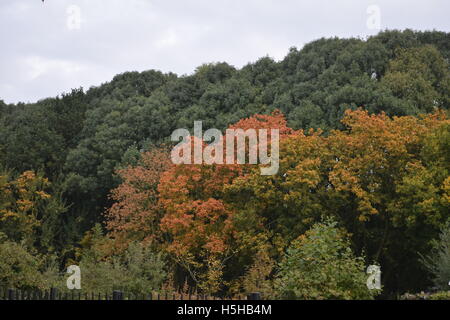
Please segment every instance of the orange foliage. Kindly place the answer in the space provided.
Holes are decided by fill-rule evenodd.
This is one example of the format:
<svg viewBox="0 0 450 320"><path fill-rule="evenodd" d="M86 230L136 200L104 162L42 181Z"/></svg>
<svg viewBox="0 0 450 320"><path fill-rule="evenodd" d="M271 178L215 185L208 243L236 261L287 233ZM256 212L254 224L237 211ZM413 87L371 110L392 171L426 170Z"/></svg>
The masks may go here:
<svg viewBox="0 0 450 320"><path fill-rule="evenodd" d="M159 222L161 211L160 205L158 201L157 187L160 179L160 175L171 166L168 154L164 149L155 149L142 155L142 164L136 167L130 167L117 171L124 182L112 191L111 198L115 201L111 208L106 212L107 226L111 236L116 239L116 243L121 247L125 246L131 241L135 240L149 242L155 239L159 233Z"/></svg>
<svg viewBox="0 0 450 320"><path fill-rule="evenodd" d="M168 250L179 255L186 253L193 250L203 249L216 254L223 254L229 249L229 243L233 236L232 218L234 213L222 200L224 186L230 184L236 177L244 175L253 166L247 165L215 164L211 165L195 165L183 164L171 168L162 175L159 187L160 203L165 210L165 215L161 221L161 229L171 236L172 242L168 246ZM294 130L288 128L285 118L278 110L269 115L257 115L243 119L228 128L233 129L240 129L244 130L251 129L279 129L281 138L294 134Z"/></svg>

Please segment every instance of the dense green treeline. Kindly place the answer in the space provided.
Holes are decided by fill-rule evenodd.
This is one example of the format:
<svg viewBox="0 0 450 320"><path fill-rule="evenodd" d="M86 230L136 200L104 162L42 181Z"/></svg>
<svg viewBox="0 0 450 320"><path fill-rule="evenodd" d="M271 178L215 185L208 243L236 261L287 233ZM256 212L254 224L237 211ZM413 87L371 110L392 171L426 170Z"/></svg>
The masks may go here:
<svg viewBox="0 0 450 320"><path fill-rule="evenodd" d="M289 127L296 129L322 128L326 133L333 129L343 129L342 118L346 110L361 107L372 113L384 112L390 116L416 115L433 112L437 108L448 110L450 105L450 34L436 31L422 32L407 31L385 31L367 39L321 39L305 45L302 49L292 48L283 60L277 62L267 56L238 69L226 63L204 64L191 75L183 76L153 70L142 72L127 72L116 76L111 82L87 90L75 89L58 97L41 100L35 103L8 105L0 101L0 168L9 182L19 178L22 173L32 170L49 179L50 188L55 196L52 206L39 205L40 215L52 214L45 224L45 230L56 230L53 237L46 233L45 244L40 240L33 243L38 253L57 253L61 264L77 257L74 249L87 231L97 223L104 223L103 212L113 204L107 195L122 181L115 173L117 169L136 164L142 151L151 149L153 145L166 141L175 128L192 128L194 120L203 120L203 126L224 129L229 125L254 114L266 114L276 109L281 110L286 117Z"/></svg>

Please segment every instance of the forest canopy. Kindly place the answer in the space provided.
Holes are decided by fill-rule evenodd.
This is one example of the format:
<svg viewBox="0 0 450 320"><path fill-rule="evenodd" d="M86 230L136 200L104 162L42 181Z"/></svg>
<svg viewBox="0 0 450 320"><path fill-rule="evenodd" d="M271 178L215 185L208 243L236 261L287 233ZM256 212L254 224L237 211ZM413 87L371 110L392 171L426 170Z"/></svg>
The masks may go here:
<svg viewBox="0 0 450 320"><path fill-rule="evenodd" d="M291 50L280 62L266 56L239 69L224 62L205 64L197 68L193 74L180 76L155 70L121 73L107 83L85 90L81 88L33 103L6 104L0 99L0 255L17 250L31 265L22 267L25 277L17 277L6 259L0 262L0 284L25 288L44 287L55 281L56 271L74 263L86 266L93 282L103 269L118 276L114 285L138 292L146 290L136 282L146 283L153 289L170 286L177 290L185 286L211 294L236 294L258 290L272 297L374 297L358 284L333 277L329 291L306 292L285 280L294 275L312 287L324 269L332 275L338 271L296 263L295 259L309 259L319 252L330 254L316 259L325 266L335 255L339 268L351 268L362 280L363 266L380 263L383 271L383 292L387 297L431 287L433 275L420 259L432 249L450 217L450 124L448 118L450 102L450 33L434 31L393 31L382 32L366 39L323 38ZM271 124L280 130L280 171L277 175L264 177L252 166L202 165L173 165L169 160L170 133L177 128L191 129L195 120L202 120L204 128L244 128ZM28 268L32 268L42 276L31 280ZM327 248L329 239L335 239L340 247Z"/></svg>

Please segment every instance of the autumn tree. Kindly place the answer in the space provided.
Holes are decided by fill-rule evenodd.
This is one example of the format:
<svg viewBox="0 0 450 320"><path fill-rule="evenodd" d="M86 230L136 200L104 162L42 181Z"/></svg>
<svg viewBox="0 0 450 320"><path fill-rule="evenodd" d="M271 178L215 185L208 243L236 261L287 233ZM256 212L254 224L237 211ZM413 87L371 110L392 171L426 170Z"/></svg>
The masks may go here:
<svg viewBox="0 0 450 320"><path fill-rule="evenodd" d="M0 232L2 232L7 236L9 240L19 242L24 241L29 248L44 245L47 250L53 251L56 246L62 245L62 242L56 243L58 238L60 241L58 232L54 232L56 226L60 229L64 226L60 224L60 215L66 211L66 207L57 194L52 194L51 184L48 179L41 174L30 171L26 171L16 178L8 171L0 173Z"/></svg>
<svg viewBox="0 0 450 320"><path fill-rule="evenodd" d="M370 115L366 110L347 111L343 123L347 129L342 131L334 131L327 137L313 131L288 138L281 144L280 174L268 177L255 173L234 180L232 185L226 187L226 195L235 211L241 212L249 233L267 229L274 234L273 239L282 238L281 245L285 246L308 229L324 214L338 218L352 235L352 241L358 253L365 250L369 260L379 261L384 269L384 280L389 290L406 290L412 283L402 276L415 274L417 283L426 284L425 276L418 263L418 251L425 252L429 246L429 241L436 236L438 228L445 220L448 170L445 161L446 142L436 144L435 134L444 137L448 123L443 113L436 113L422 118L408 117L398 117L390 118L384 114ZM399 272L403 268L407 268L409 273ZM262 221L261 226L251 221ZM427 155L431 151L435 156Z"/></svg>
<svg viewBox="0 0 450 320"><path fill-rule="evenodd" d="M172 253L174 258L205 291L216 292L219 288L216 283L220 281L224 272L226 262L234 256L238 249L235 243L237 234L233 226L234 212L223 200L223 189L225 185L229 185L237 176L243 176L252 169L253 165L221 164L203 165L181 164L172 168L163 175L159 186L160 196L160 202L165 210L165 214L161 221L161 228L170 238L166 249ZM284 117L280 112L276 111L270 115L257 115L241 120L229 128L232 129L255 129L258 133L260 129L278 129L282 138L295 133L292 129L288 128ZM230 137L222 137L221 143L224 147ZM201 279L214 277L214 281ZM235 147L234 152L238 152Z"/></svg>
<svg viewBox="0 0 450 320"><path fill-rule="evenodd" d="M115 189L111 192L111 198L115 203L109 208L105 214L107 221L107 227L112 237L116 239L116 245L120 248L126 248L131 241L141 241L147 243L161 240L161 235L159 224L163 213L159 198L158 186L160 182L161 176L171 165L168 152L163 147L159 148L156 147L142 155L137 166L121 169L117 172L123 182Z"/></svg>

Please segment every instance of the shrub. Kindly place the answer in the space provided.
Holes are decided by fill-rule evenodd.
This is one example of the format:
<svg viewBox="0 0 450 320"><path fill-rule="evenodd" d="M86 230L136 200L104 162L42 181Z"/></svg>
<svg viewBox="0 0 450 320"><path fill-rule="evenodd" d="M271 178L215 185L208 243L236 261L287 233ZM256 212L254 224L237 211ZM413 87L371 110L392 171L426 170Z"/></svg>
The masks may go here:
<svg viewBox="0 0 450 320"><path fill-rule="evenodd" d="M43 284L43 280L39 269L41 264L39 257L33 255L28 251L24 245L7 240L4 234L0 233L0 287L6 288L27 289L34 289L41 288Z"/></svg>

